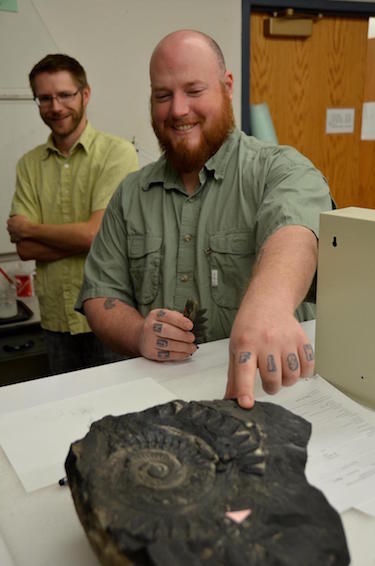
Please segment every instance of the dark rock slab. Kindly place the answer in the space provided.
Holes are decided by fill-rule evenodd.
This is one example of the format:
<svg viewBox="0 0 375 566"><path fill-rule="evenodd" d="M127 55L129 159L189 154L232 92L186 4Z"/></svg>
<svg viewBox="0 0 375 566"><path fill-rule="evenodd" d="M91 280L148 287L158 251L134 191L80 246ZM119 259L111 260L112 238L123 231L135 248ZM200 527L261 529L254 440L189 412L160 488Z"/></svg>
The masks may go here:
<svg viewBox="0 0 375 566"><path fill-rule="evenodd" d="M305 478L306 447L311 431L311 424L282 407L267 402L257 402L252 410L243 410L233 401L193 402L174 401L140 412L116 417L108 416L94 423L85 438L72 444L65 464L70 488L78 515L95 552L103 565L212 566L343 566L349 564L349 556L340 517L320 491L308 484ZM252 510L240 524L229 517L226 512Z"/></svg>

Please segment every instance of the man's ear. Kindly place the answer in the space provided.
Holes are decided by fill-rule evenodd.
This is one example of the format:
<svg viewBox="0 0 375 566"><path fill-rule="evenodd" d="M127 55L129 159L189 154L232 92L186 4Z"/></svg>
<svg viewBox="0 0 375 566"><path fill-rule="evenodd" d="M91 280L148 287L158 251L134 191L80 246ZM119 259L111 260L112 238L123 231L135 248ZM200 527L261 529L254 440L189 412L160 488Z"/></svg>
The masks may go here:
<svg viewBox="0 0 375 566"><path fill-rule="evenodd" d="M232 73L229 71L225 71L224 78L224 84L230 98L232 101L233 93L233 85L234 81Z"/></svg>
<svg viewBox="0 0 375 566"><path fill-rule="evenodd" d="M91 89L89 85L86 85L82 90L82 96L84 107L86 107L89 101L91 94Z"/></svg>

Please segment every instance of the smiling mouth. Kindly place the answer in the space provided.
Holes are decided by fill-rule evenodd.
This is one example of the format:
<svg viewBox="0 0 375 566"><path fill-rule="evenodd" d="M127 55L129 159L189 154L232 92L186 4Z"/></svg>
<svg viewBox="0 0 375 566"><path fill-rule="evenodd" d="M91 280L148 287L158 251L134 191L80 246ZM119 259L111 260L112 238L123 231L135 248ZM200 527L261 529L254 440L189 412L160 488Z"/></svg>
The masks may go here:
<svg viewBox="0 0 375 566"><path fill-rule="evenodd" d="M63 116L51 117L50 120L54 122L57 122L65 120L65 119L70 117L70 114L67 114L69 115Z"/></svg>
<svg viewBox="0 0 375 566"><path fill-rule="evenodd" d="M172 128L178 132L183 132L181 133L187 132L194 128L196 124L182 124L180 125L173 125Z"/></svg>

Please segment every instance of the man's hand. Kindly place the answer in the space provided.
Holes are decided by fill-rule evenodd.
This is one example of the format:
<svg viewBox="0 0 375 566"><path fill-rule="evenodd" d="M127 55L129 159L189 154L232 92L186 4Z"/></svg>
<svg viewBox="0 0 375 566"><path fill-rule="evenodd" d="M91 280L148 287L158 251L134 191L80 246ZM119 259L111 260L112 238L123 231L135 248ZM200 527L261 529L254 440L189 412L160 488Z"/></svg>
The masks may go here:
<svg viewBox="0 0 375 566"><path fill-rule="evenodd" d="M240 309L233 325L230 338L228 378L225 398L237 398L239 405L244 408L251 408L254 403L254 396L253 392L257 366L262 380L263 389L270 394L274 394L283 386L291 386L301 377L312 375L314 368L314 354L312 346L301 326L294 316L288 312L269 312L265 309L254 308L246 311Z"/></svg>
<svg viewBox="0 0 375 566"><path fill-rule="evenodd" d="M193 324L190 320L178 312L165 309L153 309L144 320L139 337L139 350L141 355L149 359L159 361L182 360L188 358L196 351L197 347L194 343L195 338L192 332Z"/></svg>
<svg viewBox="0 0 375 566"><path fill-rule="evenodd" d="M11 243L17 243L21 241L29 236L29 228L32 226L32 222L28 218L23 215L14 215L9 218L7 222L7 229L10 236Z"/></svg>
<svg viewBox="0 0 375 566"><path fill-rule="evenodd" d="M315 235L303 226L284 226L270 236L259 253L249 286L244 296L233 325L230 337L228 379L225 398L238 398L239 405L244 408L251 408L254 403L253 391L257 366L259 368L264 390L268 393L276 393L282 385L292 385L300 377L312 375L314 367L314 356L313 349L301 326L294 316L294 311L306 296L316 269L317 259L317 241Z"/></svg>
<svg viewBox="0 0 375 566"><path fill-rule="evenodd" d="M193 327L193 322L179 312L161 308L150 311L145 318L133 307L118 299L98 297L84 300L84 312L91 328L100 339L114 351L129 356L142 356L155 361L183 360L190 357L198 348L194 343L195 337L192 331Z"/></svg>

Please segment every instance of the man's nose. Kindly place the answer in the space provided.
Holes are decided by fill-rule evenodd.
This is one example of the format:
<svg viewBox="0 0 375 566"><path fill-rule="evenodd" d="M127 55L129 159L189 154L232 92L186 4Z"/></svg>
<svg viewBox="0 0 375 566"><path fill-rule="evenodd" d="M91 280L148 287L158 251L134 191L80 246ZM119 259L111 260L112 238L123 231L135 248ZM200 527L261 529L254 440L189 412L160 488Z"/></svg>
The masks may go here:
<svg viewBox="0 0 375 566"><path fill-rule="evenodd" d="M189 106L187 97L183 94L177 93L173 96L171 108L171 113L173 117L179 117L188 114L189 110Z"/></svg>
<svg viewBox="0 0 375 566"><path fill-rule="evenodd" d="M60 110L63 106L63 105L60 100L56 97L54 96L51 101L50 104L50 110L57 111L55 110Z"/></svg>

